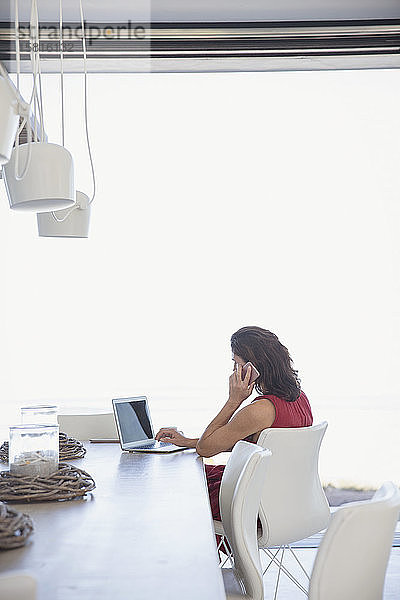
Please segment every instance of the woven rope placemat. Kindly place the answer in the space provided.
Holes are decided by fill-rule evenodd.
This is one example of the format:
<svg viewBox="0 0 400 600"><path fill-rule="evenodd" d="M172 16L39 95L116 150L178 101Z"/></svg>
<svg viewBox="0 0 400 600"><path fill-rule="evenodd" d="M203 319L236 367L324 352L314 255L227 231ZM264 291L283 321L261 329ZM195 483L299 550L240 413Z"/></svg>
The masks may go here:
<svg viewBox="0 0 400 600"><path fill-rule="evenodd" d="M9 448L9 444L8 442L4 442L0 447L0 461L8 463L9 451L8 446Z"/></svg>
<svg viewBox="0 0 400 600"><path fill-rule="evenodd" d="M68 436L64 433L59 433L59 454L60 460L68 460L82 458L86 455L86 449L83 445L82 442L74 438Z"/></svg>
<svg viewBox="0 0 400 600"><path fill-rule="evenodd" d="M66 463L59 463L59 470L49 477L27 477L24 475L13 474L8 471L4 471L0 472L0 501L19 502L32 502L62 500L69 500L77 497L81 497L95 488L95 483L92 477L87 472Z"/></svg>
<svg viewBox="0 0 400 600"><path fill-rule="evenodd" d="M31 519L28 515L19 512L12 508L8 507L3 503L0 503L0 550L14 549L24 545L31 534L33 530L33 525Z"/></svg>
<svg viewBox="0 0 400 600"><path fill-rule="evenodd" d="M64 433L59 433L59 456L60 460L69 460L82 458L86 455L86 450L82 443L74 438L68 436ZM0 461L8 464L9 456L9 442L4 442L0 447Z"/></svg>

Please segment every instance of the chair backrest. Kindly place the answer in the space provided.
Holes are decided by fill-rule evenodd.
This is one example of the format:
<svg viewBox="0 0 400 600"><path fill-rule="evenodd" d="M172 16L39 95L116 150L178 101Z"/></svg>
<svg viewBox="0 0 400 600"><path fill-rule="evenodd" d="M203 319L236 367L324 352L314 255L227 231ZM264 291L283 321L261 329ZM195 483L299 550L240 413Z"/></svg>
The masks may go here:
<svg viewBox="0 0 400 600"><path fill-rule="evenodd" d="M309 589L309 600L353 600L357 598L364 600L381 600L383 596L384 579L393 539L393 535L399 514L400 504L400 491L394 483L388 481L379 489L371 500L346 504L338 509L333 516L319 548L314 564Z"/></svg>
<svg viewBox="0 0 400 600"><path fill-rule="evenodd" d="M88 414L58 415L59 431L64 433L79 440L84 441L93 438L118 439L118 435L116 427L113 412L108 413Z"/></svg>
<svg viewBox="0 0 400 600"><path fill-rule="evenodd" d="M263 579L257 540L257 519L260 502L261 492L265 479L271 452L256 445L240 440L233 449L222 478L220 492L220 507L223 526L234 556L235 573L245 592L252 600L264 600Z"/></svg>
<svg viewBox="0 0 400 600"><path fill-rule="evenodd" d="M272 455L268 470L268 477L263 489L259 515L262 526L261 538L259 540L260 547L280 546L301 540L325 528L328 524L330 513L329 505L320 481L318 470L318 463L320 446L327 427L327 422L308 427L294 428L271 428L263 430L258 439L257 444L272 451Z"/></svg>
<svg viewBox="0 0 400 600"><path fill-rule="evenodd" d="M1 575L0 576L0 600L36 600L37 596L37 584L35 579L30 575L26 573L6 573Z"/></svg>

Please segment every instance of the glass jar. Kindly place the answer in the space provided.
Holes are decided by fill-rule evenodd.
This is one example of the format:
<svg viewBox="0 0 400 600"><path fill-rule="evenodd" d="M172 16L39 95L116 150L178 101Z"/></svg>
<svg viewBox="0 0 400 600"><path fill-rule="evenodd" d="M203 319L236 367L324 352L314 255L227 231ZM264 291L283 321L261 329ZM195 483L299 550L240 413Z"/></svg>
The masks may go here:
<svg viewBox="0 0 400 600"><path fill-rule="evenodd" d="M45 477L49 476L58 470L59 454L59 429L58 425L28 424L23 425L13 426L9 428L9 464L11 473L34 477L38 476Z"/></svg>
<svg viewBox="0 0 400 600"><path fill-rule="evenodd" d="M57 421L58 407L54 405L35 405L29 406L21 407L21 420L22 424L42 424L57 425Z"/></svg>

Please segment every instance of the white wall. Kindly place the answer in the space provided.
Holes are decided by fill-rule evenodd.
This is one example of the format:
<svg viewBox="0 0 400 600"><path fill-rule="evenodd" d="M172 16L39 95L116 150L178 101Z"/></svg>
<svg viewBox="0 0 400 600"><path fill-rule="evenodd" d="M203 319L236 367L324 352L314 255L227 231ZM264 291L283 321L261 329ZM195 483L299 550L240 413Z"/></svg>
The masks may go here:
<svg viewBox="0 0 400 600"><path fill-rule="evenodd" d="M182 415L181 424L194 430L205 425L225 396L231 361L229 341L231 333L244 324L256 324L275 331L291 352L318 417L330 419L325 470L327 478L352 477L367 480L367 463L361 459L365 473L345 455L353 453L351 436L341 428L346 421L356 428L363 452L371 453L374 421L385 410L391 410L390 425L398 427L400 332L399 305L400 294L399 111L400 72L346 72L207 74L95 75L90 77L90 123L98 183L89 240L38 239L34 216L10 212L2 184L0 193L1 297L1 396L10 407L37 400L55 400L61 404L106 405L117 395L148 393L161 412L172 405ZM67 146L74 153L78 188L90 193L90 174L84 142L81 78L73 75L67 77ZM45 78L46 127L51 141L59 141L58 78L51 74ZM399 458L396 440L385 434L386 451ZM369 424L358 432L360 407ZM344 448L342 463L334 455L339 445ZM24 79L24 90L30 89L30 80ZM385 475L377 463L377 477Z"/></svg>

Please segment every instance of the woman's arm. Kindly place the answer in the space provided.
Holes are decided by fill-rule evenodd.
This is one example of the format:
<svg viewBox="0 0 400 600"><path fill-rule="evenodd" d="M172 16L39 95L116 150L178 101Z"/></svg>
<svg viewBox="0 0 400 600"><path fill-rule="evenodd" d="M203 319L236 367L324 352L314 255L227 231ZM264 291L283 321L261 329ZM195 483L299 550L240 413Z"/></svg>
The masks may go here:
<svg viewBox="0 0 400 600"><path fill-rule="evenodd" d="M156 435L154 439L164 442L169 442L181 447L196 448L197 443L199 438L189 438L185 436L174 428L168 427L170 428L161 428Z"/></svg>
<svg viewBox="0 0 400 600"><path fill-rule="evenodd" d="M275 410L271 402L267 401L257 402L244 407L225 423L227 415L232 412L232 405L228 401L220 412L207 428L197 443L196 447L197 453L204 457L210 457L221 452L228 451L240 440L260 430L271 426L275 418Z"/></svg>
<svg viewBox="0 0 400 600"><path fill-rule="evenodd" d="M243 408L234 416L235 412L246 398L250 396L253 390L254 384L249 385L251 370L247 370L246 377L242 380L242 367L238 365L229 380L229 399L218 414L208 426L196 445L196 450L201 456L209 457L232 448L237 441L271 425L275 417L275 410L271 402L257 402Z"/></svg>
<svg viewBox="0 0 400 600"><path fill-rule="evenodd" d="M246 398L250 395L253 389L254 385L249 386L249 381L251 374L251 369L248 369L244 381L241 380L242 372L241 365L237 365L229 380L229 399L225 406L207 428L200 439L204 440L222 425L226 424L243 401ZM199 438L186 438L182 433L177 431L175 427L166 427L159 430L155 437L157 441L170 442L182 447L187 447L196 448L199 454L198 446Z"/></svg>

